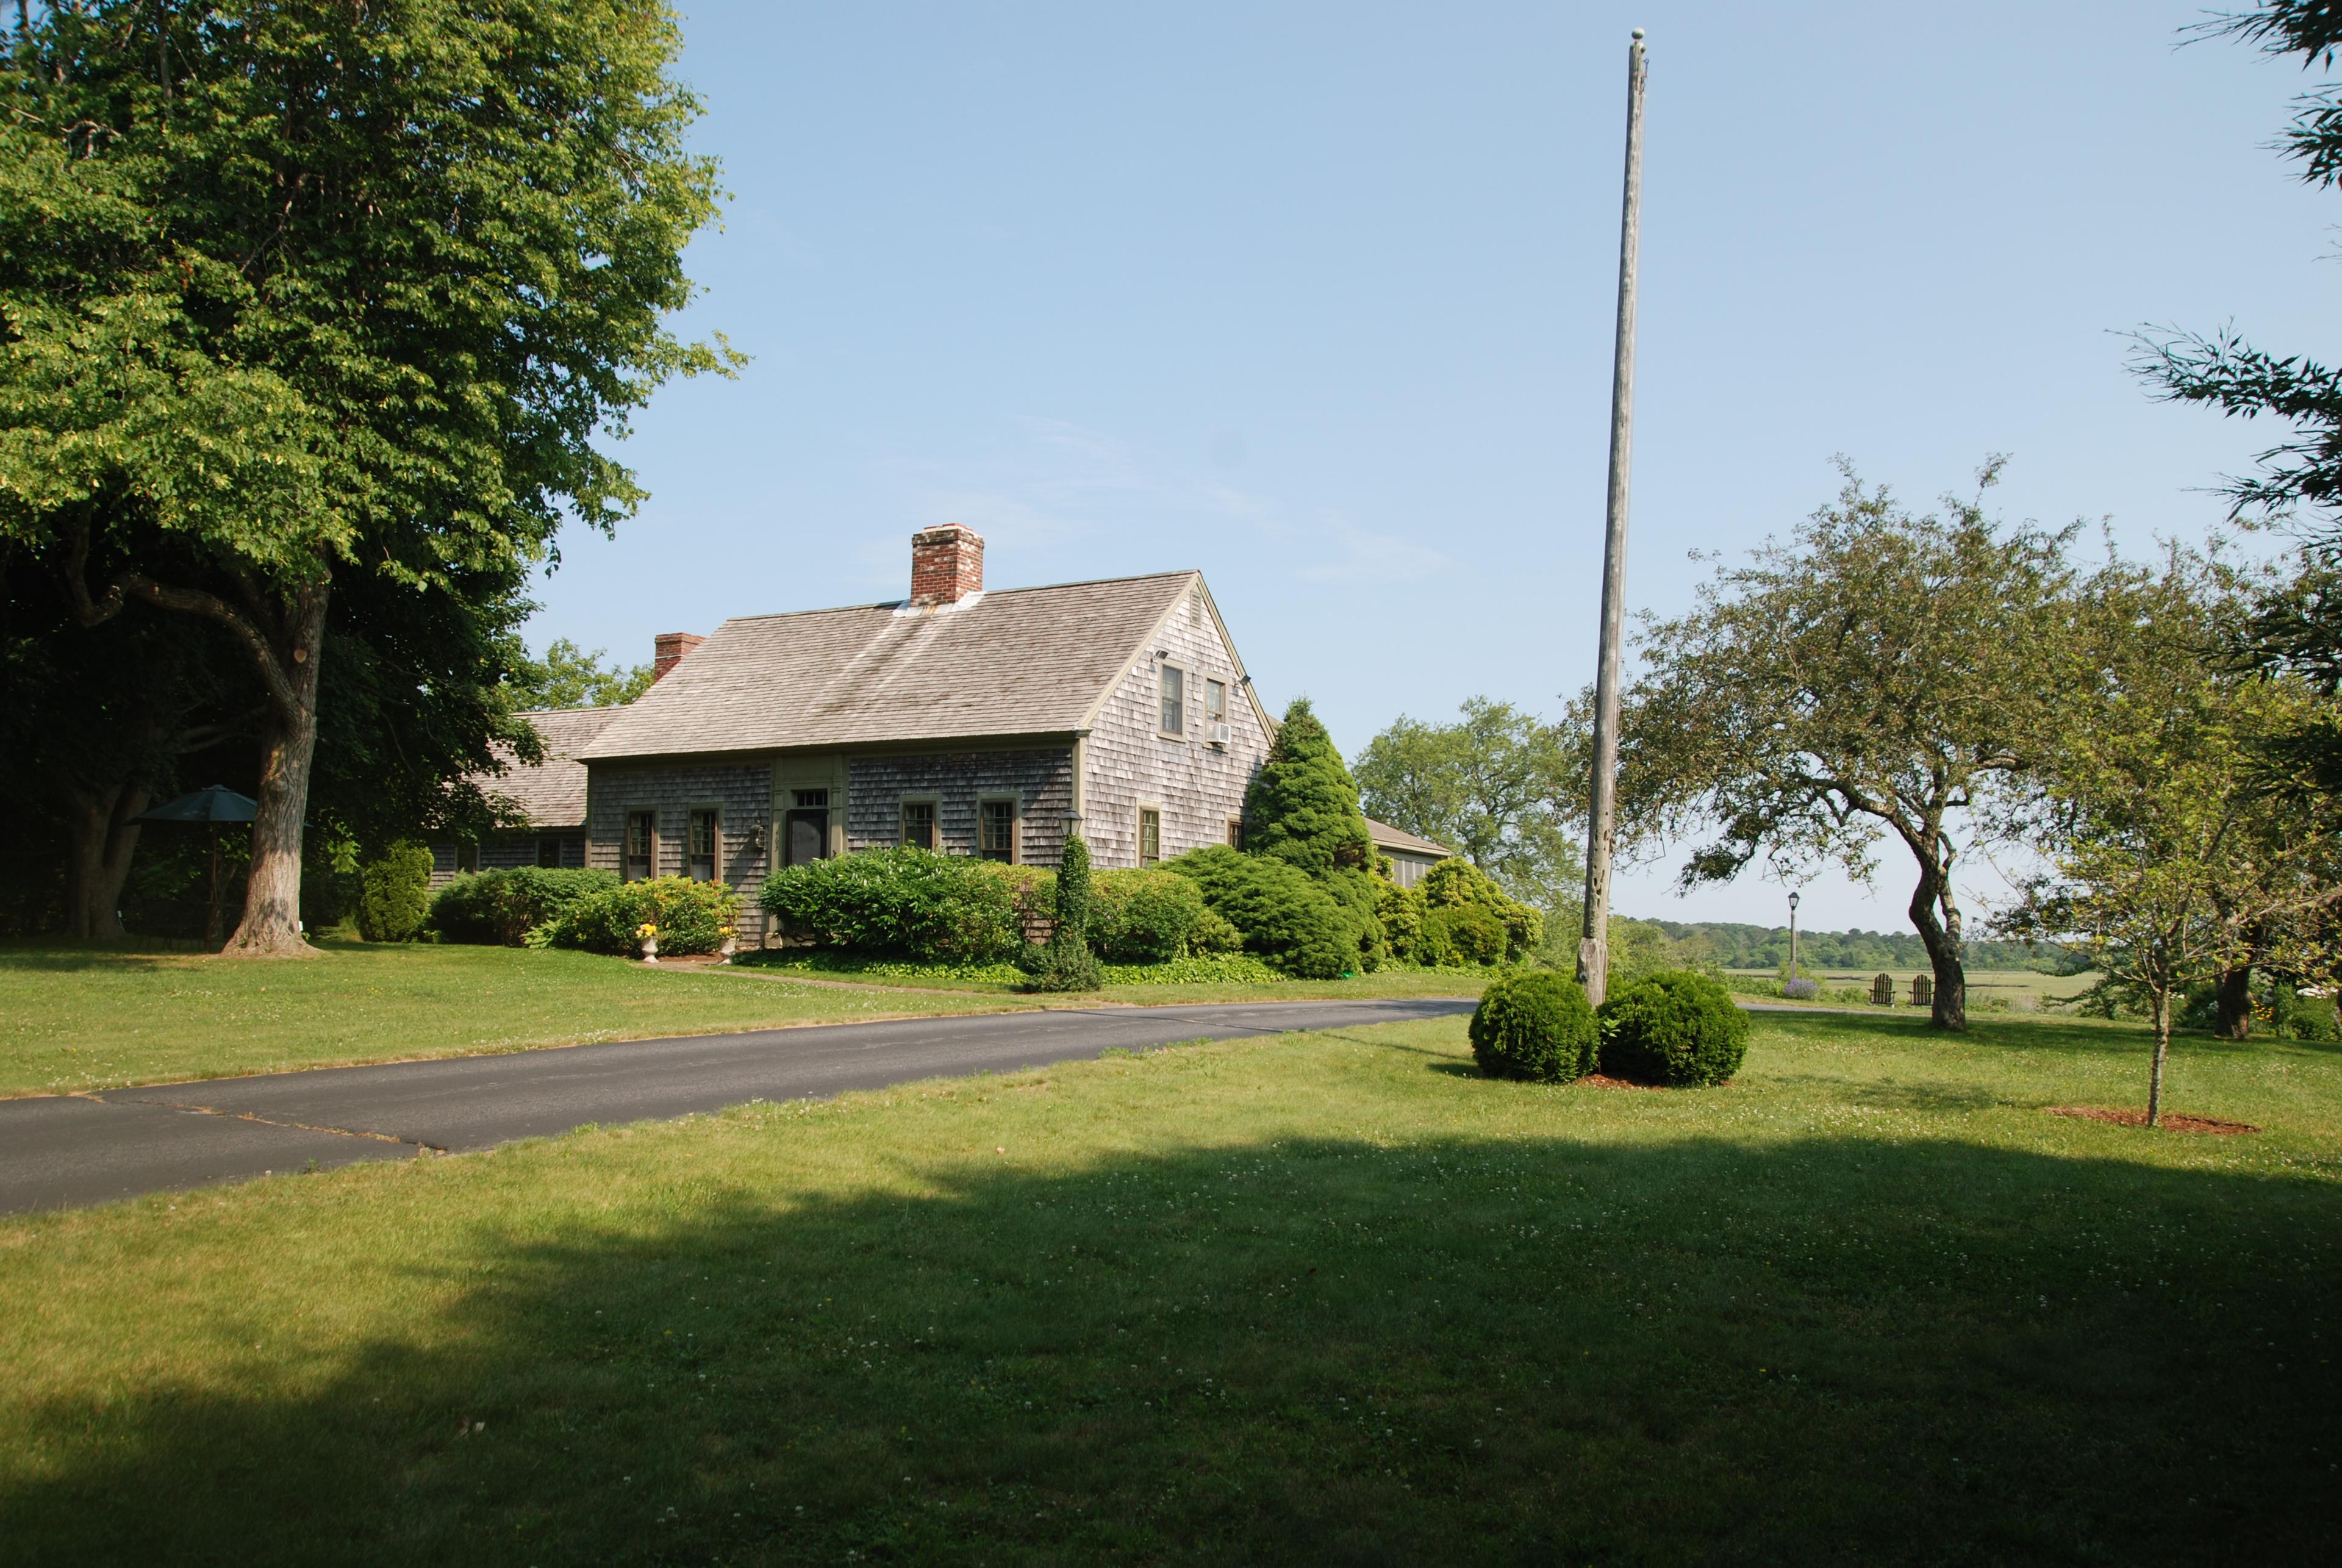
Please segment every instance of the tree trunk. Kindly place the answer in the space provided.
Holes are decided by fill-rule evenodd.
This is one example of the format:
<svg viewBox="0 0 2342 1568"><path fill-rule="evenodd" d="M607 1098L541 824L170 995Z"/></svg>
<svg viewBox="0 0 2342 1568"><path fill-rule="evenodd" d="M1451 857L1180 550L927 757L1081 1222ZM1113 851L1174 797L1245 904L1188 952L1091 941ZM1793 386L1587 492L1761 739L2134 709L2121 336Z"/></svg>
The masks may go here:
<svg viewBox="0 0 2342 1568"><path fill-rule="evenodd" d="M2155 1039L2147 1124L2151 1128L2160 1127L2161 1104L2165 1066L2171 1030L2171 1006L2169 992L2157 991L2152 997L2151 1007Z"/></svg>
<svg viewBox="0 0 2342 1568"><path fill-rule="evenodd" d="M318 951L306 944L300 928L299 910L305 822L317 729L316 700L330 584L320 582L294 589L285 618L286 637L280 664L292 701L272 701L262 734L263 766L258 788L245 904L241 923L224 951L225 956L266 957L315 956Z"/></svg>
<svg viewBox="0 0 2342 1568"><path fill-rule="evenodd" d="M2217 982L2217 1007L2216 1037L2225 1040L2242 1041L2249 1037L2251 1024L2251 983L2253 964L2247 963L2222 972Z"/></svg>
<svg viewBox="0 0 2342 1568"><path fill-rule="evenodd" d="M152 796L145 790L124 783L95 788L74 786L67 793L68 861L66 881L67 934L79 941L119 941L125 934L119 915L120 896L140 833L140 824L131 820L145 809Z"/></svg>
<svg viewBox="0 0 2342 1568"><path fill-rule="evenodd" d="M1967 1024L1962 914L1951 894L1947 873L1935 865L1924 865L1907 912L1928 953L1933 974L1931 1026L1949 1031L1964 1031Z"/></svg>

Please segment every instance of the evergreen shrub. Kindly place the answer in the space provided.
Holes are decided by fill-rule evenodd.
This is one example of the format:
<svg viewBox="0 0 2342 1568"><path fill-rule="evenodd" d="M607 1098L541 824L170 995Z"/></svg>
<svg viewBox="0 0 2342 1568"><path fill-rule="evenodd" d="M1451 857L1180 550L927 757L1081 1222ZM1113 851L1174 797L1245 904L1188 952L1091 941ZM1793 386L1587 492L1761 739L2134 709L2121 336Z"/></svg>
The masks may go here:
<svg viewBox="0 0 2342 1568"><path fill-rule="evenodd" d="M1417 952L1422 923L1428 909L1419 889L1401 886L1391 877L1388 859L1378 857L1375 881L1376 912L1389 954L1403 962L1427 963Z"/></svg>
<svg viewBox="0 0 2342 1568"><path fill-rule="evenodd" d="M639 952L641 926L655 925L661 954L685 955L715 952L730 931L740 907L740 897L726 884L671 875L621 884L579 897L540 930L547 945L627 956Z"/></svg>
<svg viewBox="0 0 2342 1568"><path fill-rule="evenodd" d="M1309 876L1283 861L1239 852L1223 844L1194 850L1165 864L1165 869L1196 882L1207 906L1242 934L1244 949L1301 978L1329 979L1355 972L1360 961L1359 931L1349 913Z"/></svg>
<svg viewBox="0 0 2342 1568"><path fill-rule="evenodd" d="M1476 904L1446 905L1431 910L1424 916L1416 945L1419 962L1432 967L1450 967L1469 964L1490 965L1506 960L1508 942L1506 928L1495 914Z"/></svg>
<svg viewBox="0 0 2342 1568"><path fill-rule="evenodd" d="M1690 971L1657 974L1626 984L1606 999L1599 1014L1604 1032L1599 1062L1604 1072L1637 1082L1684 1087L1719 1084L1732 1078L1744 1060L1750 1023L1719 983Z"/></svg>
<svg viewBox="0 0 2342 1568"><path fill-rule="evenodd" d="M364 865L360 874L360 891L355 914L361 935L369 942L395 942L410 940L421 931L429 905L428 884L434 860L429 847L407 841L391 844L381 856Z"/></svg>
<svg viewBox="0 0 2342 1568"><path fill-rule="evenodd" d="M1503 959L1518 963L1539 949L1544 937L1545 914L1535 907L1510 897L1480 869L1460 856L1440 861L1427 871L1417 886L1428 912L1455 907L1476 907L1493 916L1505 929Z"/></svg>
<svg viewBox="0 0 2342 1568"><path fill-rule="evenodd" d="M582 899L620 885L616 874L606 870L524 867L459 875L442 887L432 901L425 927L442 942L521 946L531 931L553 921Z"/></svg>
<svg viewBox="0 0 2342 1568"><path fill-rule="evenodd" d="M1583 989L1574 979L1552 971L1528 971L1502 977L1487 986L1470 1021L1468 1032L1477 1064L1489 1076L1546 1082L1572 1082L1593 1071L1596 1057L1596 1018Z"/></svg>
<svg viewBox="0 0 2342 1568"><path fill-rule="evenodd" d="M1014 955L1022 942L1019 869L972 857L944 854L915 846L898 846L807 863L776 871L763 884L759 901L786 934L827 947L856 954L897 955L921 962L989 963Z"/></svg>
<svg viewBox="0 0 2342 1568"><path fill-rule="evenodd" d="M1086 841L1075 834L1066 838L1054 887L1053 932L1047 944L1025 945L1019 954L1018 965L1026 975L1025 989L1038 992L1068 992L1097 989L1104 982L1103 969L1086 941L1095 905L1089 855Z"/></svg>

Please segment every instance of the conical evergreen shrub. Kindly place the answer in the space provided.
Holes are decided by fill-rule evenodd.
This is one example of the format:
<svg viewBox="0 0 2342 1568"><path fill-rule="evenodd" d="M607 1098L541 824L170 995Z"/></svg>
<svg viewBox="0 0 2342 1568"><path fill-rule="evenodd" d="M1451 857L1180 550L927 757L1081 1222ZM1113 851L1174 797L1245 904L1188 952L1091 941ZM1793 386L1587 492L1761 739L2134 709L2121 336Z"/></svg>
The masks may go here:
<svg viewBox="0 0 2342 1568"><path fill-rule="evenodd" d="M1356 785L1329 735L1305 697L1290 704L1265 764L1246 793L1244 846L1246 853L1283 861L1316 879L1343 909L1352 926L1359 970L1376 968L1385 950L1373 874L1376 854L1359 804Z"/></svg>

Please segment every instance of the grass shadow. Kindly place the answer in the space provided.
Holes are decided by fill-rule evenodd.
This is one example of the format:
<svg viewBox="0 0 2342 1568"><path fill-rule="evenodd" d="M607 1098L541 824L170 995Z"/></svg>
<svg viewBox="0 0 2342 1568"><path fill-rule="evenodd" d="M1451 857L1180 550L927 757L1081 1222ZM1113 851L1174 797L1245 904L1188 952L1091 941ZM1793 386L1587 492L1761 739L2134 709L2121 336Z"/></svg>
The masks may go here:
<svg viewBox="0 0 2342 1568"><path fill-rule="evenodd" d="M2302 1562L2324 1557L2337 1510L2330 1311L2342 1201L2331 1184L1934 1143L1842 1138L1755 1146L1719 1137L1639 1145L1464 1138L1258 1142L1048 1170L938 1164L919 1194L812 1200L709 1180L513 1227L409 1272L460 1272L449 1306L293 1373L260 1360L236 1383L174 1378L33 1410L34 1455L0 1482L0 1534L21 1562ZM764 1106L722 1120L740 1139L787 1136L787 1114Z"/></svg>

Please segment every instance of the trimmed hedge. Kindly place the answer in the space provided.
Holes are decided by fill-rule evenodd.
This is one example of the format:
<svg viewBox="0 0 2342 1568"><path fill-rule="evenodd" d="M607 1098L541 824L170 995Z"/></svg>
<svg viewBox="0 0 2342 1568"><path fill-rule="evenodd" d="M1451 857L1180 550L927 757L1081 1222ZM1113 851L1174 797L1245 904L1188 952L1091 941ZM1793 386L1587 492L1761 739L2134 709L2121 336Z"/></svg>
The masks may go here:
<svg viewBox="0 0 2342 1568"><path fill-rule="evenodd" d="M1165 864L1163 869L1196 882L1207 906L1241 933L1245 948L1298 978L1328 979L1356 972L1360 964L1360 931L1346 910L1310 876L1280 860L1244 854L1223 844L1196 849Z"/></svg>
<svg viewBox="0 0 2342 1568"><path fill-rule="evenodd" d="M907 846L871 850L785 868L766 879L759 894L763 908L778 919L785 933L850 953L896 955L925 962L987 963L1009 958L1022 946L1020 897L1027 897L1036 876L1033 870Z"/></svg>
<svg viewBox="0 0 2342 1568"><path fill-rule="evenodd" d="M1175 961L1196 951L1196 941L1213 917L1196 884L1190 879L1156 869L1105 871L1095 874L1087 940L1101 960L1113 964L1150 964Z"/></svg>
<svg viewBox="0 0 2342 1568"><path fill-rule="evenodd" d="M431 903L426 926L442 942L471 944L523 945L529 932L556 919L582 900L620 885L616 874L604 870L522 867L459 875L442 887Z"/></svg>
<svg viewBox="0 0 2342 1568"><path fill-rule="evenodd" d="M1683 1087L1719 1084L1729 1080L1743 1064L1750 1022L1717 982L1686 970L1656 974L1630 983L1607 998L1599 1014L1604 1032L1599 1059L1604 1072L1634 1081Z"/></svg>
<svg viewBox="0 0 2342 1568"><path fill-rule="evenodd" d="M1477 1064L1488 1076L1544 1082L1573 1082L1592 1071L1596 1062L1597 1020L1582 987L1574 979L1553 971L1531 971L1502 977L1487 986L1469 1022L1468 1033Z"/></svg>
<svg viewBox="0 0 2342 1568"><path fill-rule="evenodd" d="M355 914L361 935L369 942L395 942L410 940L421 931L429 905L428 882L433 869L433 856L429 847L408 841L391 844L380 857L364 865L360 874L361 886Z"/></svg>
<svg viewBox="0 0 2342 1568"><path fill-rule="evenodd" d="M623 955L640 952L639 929L646 924L656 925L659 950L664 954L680 955L715 952L730 931L740 906L739 896L721 882L700 882L676 875L620 884L579 898L532 936L548 945Z"/></svg>

